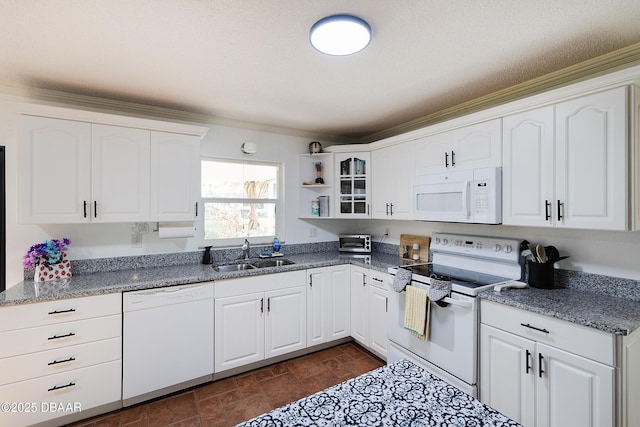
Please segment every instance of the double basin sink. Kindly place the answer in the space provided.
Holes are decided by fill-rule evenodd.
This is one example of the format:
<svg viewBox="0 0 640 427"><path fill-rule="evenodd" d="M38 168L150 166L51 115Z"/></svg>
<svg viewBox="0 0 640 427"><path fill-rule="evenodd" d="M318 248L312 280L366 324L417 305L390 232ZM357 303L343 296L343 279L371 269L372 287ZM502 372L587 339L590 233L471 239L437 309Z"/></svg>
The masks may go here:
<svg viewBox="0 0 640 427"><path fill-rule="evenodd" d="M284 266L294 264L294 262L287 259L267 259L263 260L252 261L242 262L238 262L230 264L218 265L213 267L214 271L219 272L231 272L249 270L272 267Z"/></svg>

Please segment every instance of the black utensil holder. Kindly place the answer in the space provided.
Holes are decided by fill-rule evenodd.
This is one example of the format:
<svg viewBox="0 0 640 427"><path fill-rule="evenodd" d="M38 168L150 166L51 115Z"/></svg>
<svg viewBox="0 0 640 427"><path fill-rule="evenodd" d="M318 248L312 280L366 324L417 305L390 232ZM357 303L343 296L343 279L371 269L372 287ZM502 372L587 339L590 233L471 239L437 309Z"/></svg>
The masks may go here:
<svg viewBox="0 0 640 427"><path fill-rule="evenodd" d="M554 264L550 262L540 263L528 261L527 263L528 269L528 285L535 288L546 289L554 289Z"/></svg>

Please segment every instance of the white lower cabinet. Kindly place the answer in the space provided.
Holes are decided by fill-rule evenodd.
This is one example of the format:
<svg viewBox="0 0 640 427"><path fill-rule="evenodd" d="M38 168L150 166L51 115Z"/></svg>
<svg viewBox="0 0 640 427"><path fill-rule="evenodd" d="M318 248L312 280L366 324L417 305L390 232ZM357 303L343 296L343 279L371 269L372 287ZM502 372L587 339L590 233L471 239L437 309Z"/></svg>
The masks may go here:
<svg viewBox="0 0 640 427"><path fill-rule="evenodd" d="M0 308L0 373L0 401L9 405L0 416L0 425L26 426L70 415L82 418L80 414L103 405L118 404L121 400L121 347L121 297L120 293Z"/></svg>
<svg viewBox="0 0 640 427"><path fill-rule="evenodd" d="M359 343L380 357L386 360L388 338L387 333L388 287L387 280L388 274L371 270L367 268L351 265L351 336Z"/></svg>
<svg viewBox="0 0 640 427"><path fill-rule="evenodd" d="M612 336L603 332L483 300L481 304L481 359L480 400L527 427L573 427L606 427L616 425L614 341Z"/></svg>
<svg viewBox="0 0 640 427"><path fill-rule="evenodd" d="M305 270L274 274L216 281L215 308L215 372L220 372L305 348L306 344L306 299Z"/></svg>
<svg viewBox="0 0 640 427"><path fill-rule="evenodd" d="M350 264L342 265L307 269L307 345L311 346L350 336Z"/></svg>

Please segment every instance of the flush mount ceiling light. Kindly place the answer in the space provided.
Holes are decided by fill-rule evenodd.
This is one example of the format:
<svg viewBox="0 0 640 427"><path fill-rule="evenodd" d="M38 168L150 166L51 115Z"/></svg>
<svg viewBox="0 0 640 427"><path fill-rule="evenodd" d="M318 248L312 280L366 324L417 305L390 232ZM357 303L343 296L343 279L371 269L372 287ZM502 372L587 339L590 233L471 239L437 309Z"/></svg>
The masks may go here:
<svg viewBox="0 0 640 427"><path fill-rule="evenodd" d="M323 53L331 55L349 55L363 50L369 43L371 39L371 28L367 22L353 15L339 14L326 17L318 21L311 27L310 34L310 42L314 48Z"/></svg>

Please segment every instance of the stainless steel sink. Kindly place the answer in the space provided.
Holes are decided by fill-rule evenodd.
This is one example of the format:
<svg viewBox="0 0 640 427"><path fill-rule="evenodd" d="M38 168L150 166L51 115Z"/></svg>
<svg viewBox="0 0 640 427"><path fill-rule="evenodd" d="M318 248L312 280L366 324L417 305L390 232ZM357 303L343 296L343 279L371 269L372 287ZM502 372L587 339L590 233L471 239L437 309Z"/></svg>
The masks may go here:
<svg viewBox="0 0 640 427"><path fill-rule="evenodd" d="M213 267L214 271L219 272L231 272L249 270L258 268L252 264L248 263L234 263L236 264L219 265Z"/></svg>
<svg viewBox="0 0 640 427"><path fill-rule="evenodd" d="M294 264L294 262L290 260L286 259L264 259L266 260L262 260L254 262L253 261L253 265L257 268L263 268L281 266L289 265Z"/></svg>

